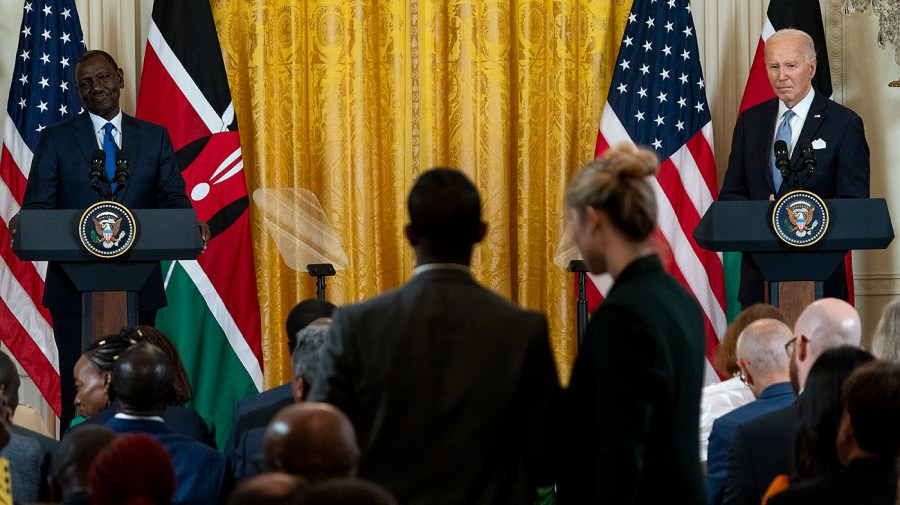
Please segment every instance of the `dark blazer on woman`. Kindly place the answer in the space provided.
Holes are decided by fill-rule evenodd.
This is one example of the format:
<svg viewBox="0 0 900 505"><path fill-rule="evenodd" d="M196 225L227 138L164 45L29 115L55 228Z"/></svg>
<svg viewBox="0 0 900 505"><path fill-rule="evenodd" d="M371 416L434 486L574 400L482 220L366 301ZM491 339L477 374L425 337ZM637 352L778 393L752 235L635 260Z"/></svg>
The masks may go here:
<svg viewBox="0 0 900 505"><path fill-rule="evenodd" d="M706 500L698 454L700 397L704 374L705 330L702 314L694 297L664 271L657 255L650 255L634 261L620 274L605 300L591 318L575 363L566 397L565 454L558 487L560 503L575 505L600 504L704 504Z"/></svg>

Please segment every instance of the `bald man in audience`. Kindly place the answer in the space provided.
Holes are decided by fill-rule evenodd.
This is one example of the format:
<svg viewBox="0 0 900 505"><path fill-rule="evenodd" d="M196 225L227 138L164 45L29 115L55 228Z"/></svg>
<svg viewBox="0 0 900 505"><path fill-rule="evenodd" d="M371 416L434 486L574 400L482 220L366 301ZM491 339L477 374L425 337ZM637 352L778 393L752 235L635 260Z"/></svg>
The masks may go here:
<svg viewBox="0 0 900 505"><path fill-rule="evenodd" d="M794 427L797 419L796 404L764 415L737 427L728 457L728 473L723 505L758 505L772 480L779 474L792 474L794 442L796 434ZM813 302L801 314L795 324L793 337L784 347L785 353L790 356L790 378L794 390L801 394L812 366L820 355L827 350L844 345L859 347L861 339L861 326L859 313L845 301L835 298L825 298Z"/></svg>
<svg viewBox="0 0 900 505"><path fill-rule="evenodd" d="M792 331L786 324L775 319L760 319L747 326L738 337L736 355L741 378L751 390L756 400L721 417L714 422L709 440L708 467L706 482L709 505L721 504L727 477L727 457L736 428L767 413L784 408L794 403L796 396L789 380L789 357L783 348L792 337Z"/></svg>
<svg viewBox="0 0 900 505"><path fill-rule="evenodd" d="M302 477L312 484L319 483L330 478L354 476L359 462L360 452L353 426L345 414L333 406L322 403L305 402L285 407L275 416L267 428L264 441L266 465L269 471L282 472Z"/></svg>
<svg viewBox="0 0 900 505"><path fill-rule="evenodd" d="M256 505L260 504L273 505L301 505L308 491L308 485L303 479L296 476L278 472L270 472L248 479L236 487L234 491L229 498L228 505Z"/></svg>

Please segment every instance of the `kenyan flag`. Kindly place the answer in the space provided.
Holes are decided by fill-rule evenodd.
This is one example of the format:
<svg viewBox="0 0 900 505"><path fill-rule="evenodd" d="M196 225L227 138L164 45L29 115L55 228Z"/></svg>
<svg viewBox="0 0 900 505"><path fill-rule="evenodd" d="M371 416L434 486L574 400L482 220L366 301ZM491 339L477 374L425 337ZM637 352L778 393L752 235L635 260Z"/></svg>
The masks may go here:
<svg viewBox="0 0 900 505"><path fill-rule="evenodd" d="M209 224L212 234L207 250L195 261L162 262L169 306L158 313L157 326L171 338L178 348L194 388L193 406L204 416L214 421L219 446L223 446L229 432L234 401L262 389L262 361L259 311L248 210L248 199L239 137L231 96L210 6L208 0L155 0L149 32L136 116L167 127L179 160L189 196L199 218Z"/></svg>

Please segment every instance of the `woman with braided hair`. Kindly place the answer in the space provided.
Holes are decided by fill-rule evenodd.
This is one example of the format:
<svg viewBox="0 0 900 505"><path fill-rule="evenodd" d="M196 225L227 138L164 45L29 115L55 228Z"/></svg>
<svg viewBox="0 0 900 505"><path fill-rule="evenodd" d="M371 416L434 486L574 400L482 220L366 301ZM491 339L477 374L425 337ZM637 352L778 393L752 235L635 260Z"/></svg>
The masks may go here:
<svg viewBox="0 0 900 505"><path fill-rule="evenodd" d="M135 339L122 337L118 335L108 335L92 343L84 352L76 363L73 372L75 382L76 394L74 402L79 415L85 418L90 418L108 407L110 403L109 392L110 376L114 362L122 352L137 342Z"/></svg>

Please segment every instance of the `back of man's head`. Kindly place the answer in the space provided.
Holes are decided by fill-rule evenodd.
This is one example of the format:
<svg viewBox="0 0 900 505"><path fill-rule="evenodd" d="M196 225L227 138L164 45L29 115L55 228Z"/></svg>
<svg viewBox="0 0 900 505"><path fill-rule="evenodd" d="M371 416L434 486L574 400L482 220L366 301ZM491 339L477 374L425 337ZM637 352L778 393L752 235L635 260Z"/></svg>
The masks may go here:
<svg viewBox="0 0 900 505"><path fill-rule="evenodd" d="M900 397L900 365L881 360L877 360L865 364L856 369L846 380L843 385L843 399L846 412L839 437L839 452L846 453L846 447L840 447L845 443L847 422L852 426L853 438L859 449L873 455L893 459L900 455Z"/></svg>
<svg viewBox="0 0 900 505"><path fill-rule="evenodd" d="M136 415L160 415L172 401L174 394L174 367L168 355L156 346L142 341L121 354L112 369L110 388L121 405L123 412Z"/></svg>
<svg viewBox="0 0 900 505"><path fill-rule="evenodd" d="M292 353L296 346L296 339L297 333L318 319L325 318L330 318L336 307L333 303L315 298L302 300L291 310L286 320L285 327L286 333L288 340L288 351Z"/></svg>
<svg viewBox="0 0 900 505"><path fill-rule="evenodd" d="M861 339L861 326L859 314L854 307L842 300L834 298L824 298L811 303L801 314L795 323L794 334L795 339L791 364L791 378L798 390L802 390L810 370L816 359L826 350L845 345L859 347Z"/></svg>
<svg viewBox="0 0 900 505"><path fill-rule="evenodd" d="M786 324L776 319L760 319L748 325L741 333L738 339L736 354L739 364L747 382L756 397L760 397L761 392L773 384L787 381L790 360L783 346L792 338L792 332Z"/></svg>
<svg viewBox="0 0 900 505"><path fill-rule="evenodd" d="M397 500L387 489L380 485L363 479L331 479L312 488L304 501L304 505L397 505Z"/></svg>
<svg viewBox="0 0 900 505"><path fill-rule="evenodd" d="M330 405L322 403L305 402L288 406L279 411L267 427L264 439L265 460L269 471L278 471L300 476L313 484L335 477L349 477L355 474L360 454L354 429L348 418L338 409Z"/></svg>
<svg viewBox="0 0 900 505"><path fill-rule="evenodd" d="M330 324L312 324L298 332L296 346L292 354L293 386L295 401L304 401L315 381L322 375L321 368L327 342L331 335L331 329Z"/></svg>
<svg viewBox="0 0 900 505"><path fill-rule="evenodd" d="M4 352L0 352L0 383L5 389L8 407L14 412L18 404L18 390L20 386L20 379L15 365L11 357Z"/></svg>
<svg viewBox="0 0 900 505"><path fill-rule="evenodd" d="M458 170L446 168L434 168L420 175L410 192L407 203L410 221L407 230L407 236L414 247L426 254L446 258L469 256L473 245L483 239L484 225L481 220L481 203L478 191L466 175Z"/></svg>
<svg viewBox="0 0 900 505"><path fill-rule="evenodd" d="M259 504L274 505L299 505L303 503L308 489L308 484L300 477L278 472L270 472L253 477L242 482L235 488L228 500L228 505L255 505Z"/></svg>
<svg viewBox="0 0 900 505"><path fill-rule="evenodd" d="M65 494L82 489L86 489L88 482L88 472L98 453L116 438L116 434L104 426L87 424L83 424L67 431L53 454L51 465L51 478L59 487L61 492Z"/></svg>

